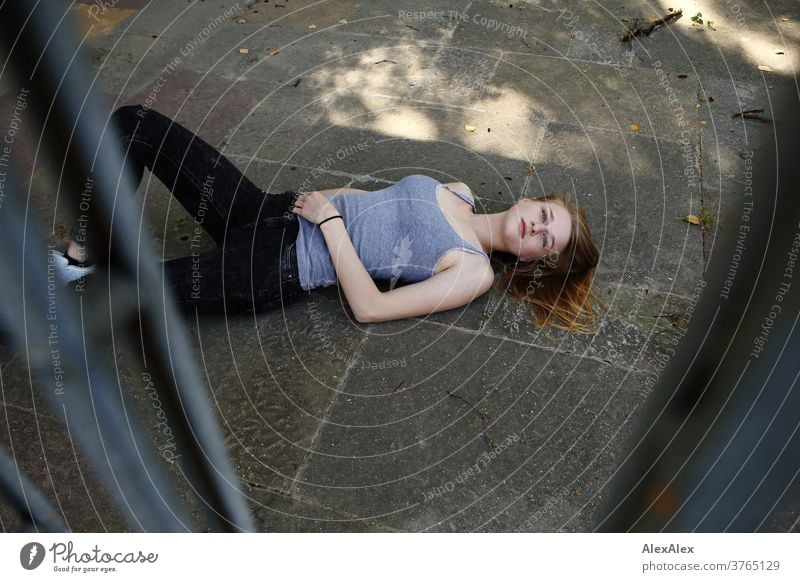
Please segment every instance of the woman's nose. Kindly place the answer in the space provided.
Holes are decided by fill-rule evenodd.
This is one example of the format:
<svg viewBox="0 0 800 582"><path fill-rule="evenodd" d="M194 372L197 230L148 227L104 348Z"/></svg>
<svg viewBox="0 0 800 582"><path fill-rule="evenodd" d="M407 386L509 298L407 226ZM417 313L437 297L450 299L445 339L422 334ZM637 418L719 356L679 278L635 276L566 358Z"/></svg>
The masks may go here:
<svg viewBox="0 0 800 582"><path fill-rule="evenodd" d="M546 229L545 225L539 223L533 222L531 226L531 233L534 234L538 234L542 232L542 231Z"/></svg>

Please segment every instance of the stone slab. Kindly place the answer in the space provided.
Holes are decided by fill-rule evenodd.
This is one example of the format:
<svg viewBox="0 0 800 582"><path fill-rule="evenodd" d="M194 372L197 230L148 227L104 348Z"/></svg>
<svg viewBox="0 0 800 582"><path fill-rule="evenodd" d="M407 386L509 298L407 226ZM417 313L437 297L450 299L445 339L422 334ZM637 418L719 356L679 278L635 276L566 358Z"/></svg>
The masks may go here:
<svg viewBox="0 0 800 582"><path fill-rule="evenodd" d="M462 47L479 47L489 51L515 52L530 55L563 57L568 49L570 40L568 32L552 24L562 8L559 3L548 1L538 2L506 2L494 1L478 3L470 3L457 17L458 25L449 44Z"/></svg>
<svg viewBox="0 0 800 582"><path fill-rule="evenodd" d="M76 2L69 9L70 18L76 23L83 39L90 40L106 34L113 30L124 20L136 13L135 9L116 7L105 7L105 10L101 10L100 6Z"/></svg>
<svg viewBox="0 0 800 582"><path fill-rule="evenodd" d="M168 0L153 0L142 7L116 27L116 31L123 33L143 34L169 38L177 44L185 43L191 40L202 40L213 35L216 30L234 23L250 3L250 0L217 0L213 1L197 0L186 2L176 2Z"/></svg>
<svg viewBox="0 0 800 582"><path fill-rule="evenodd" d="M502 513L516 514L512 502L531 485L532 475L545 471L579 441L583 442L566 472L585 468L602 445L607 445L643 396L617 369L586 359L553 356L545 351L418 322L405 321L381 325L379 334L371 333L348 378L347 387L336 398L330 419L324 425L296 496L339 511L370 517L403 530L441 529L448 532L450 520L458 532L482 528ZM463 477L476 462L482 470ZM447 490L442 496L435 493L437 486ZM556 444L551 442L554 434L561 435ZM450 483L460 474L462 483ZM557 480L566 478L559 469Z"/></svg>
<svg viewBox="0 0 800 582"><path fill-rule="evenodd" d="M315 436L350 362L359 351L365 332L348 314L341 304L313 293L280 310L253 316L244 315L226 318L203 318L197 321L192 333L198 360L211 387L216 410L237 471L243 480L251 484L288 492Z"/></svg>
<svg viewBox="0 0 800 582"><path fill-rule="evenodd" d="M5 420L0 436L0 441L6 450L16 461L20 470L37 486L69 528L74 531L129 531L129 527L108 496L99 485L93 470L78 451L77 446L59 421L38 411L24 409L3 403L2 415ZM5 532L17 530L21 525L17 516L3 499L0 503L0 518Z"/></svg>
<svg viewBox="0 0 800 582"><path fill-rule="evenodd" d="M363 519L305 503L286 495L258 487L247 486L244 490L260 532L303 533L318 533L385 532L395 531L369 519Z"/></svg>
<svg viewBox="0 0 800 582"><path fill-rule="evenodd" d="M178 48L167 39L161 39L145 33L136 33L115 31L85 44L83 48L84 54L95 74L95 82L101 86L103 91L112 97L112 102L123 102L131 94L146 87L150 88L159 77L170 72L169 65L178 65L183 58Z"/></svg>
<svg viewBox="0 0 800 582"><path fill-rule="evenodd" d="M502 89L503 95L492 102L492 108L521 116L572 124L580 127L601 128L621 133L637 133L673 141L681 141L699 125L696 118L697 86L689 79L670 78L665 71L637 71L636 76L624 75L609 65L588 64L550 58L539 58L523 55L505 55L492 80L494 86Z"/></svg>

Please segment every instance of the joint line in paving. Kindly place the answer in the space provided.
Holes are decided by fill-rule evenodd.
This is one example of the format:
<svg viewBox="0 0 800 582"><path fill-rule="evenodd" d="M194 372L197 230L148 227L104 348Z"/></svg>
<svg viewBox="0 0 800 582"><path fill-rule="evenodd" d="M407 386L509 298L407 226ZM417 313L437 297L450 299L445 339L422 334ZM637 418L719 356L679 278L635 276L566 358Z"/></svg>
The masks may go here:
<svg viewBox="0 0 800 582"><path fill-rule="evenodd" d="M372 324L369 324L367 331L359 344L358 348L349 363L336 386L334 394L330 402L321 413L321 417L311 441L306 454L293 480L288 492L289 496L294 498L297 492L298 483L301 483L315 450L315 448L320 439L327 418L338 398L339 392L343 389L358 358L368 338Z"/></svg>

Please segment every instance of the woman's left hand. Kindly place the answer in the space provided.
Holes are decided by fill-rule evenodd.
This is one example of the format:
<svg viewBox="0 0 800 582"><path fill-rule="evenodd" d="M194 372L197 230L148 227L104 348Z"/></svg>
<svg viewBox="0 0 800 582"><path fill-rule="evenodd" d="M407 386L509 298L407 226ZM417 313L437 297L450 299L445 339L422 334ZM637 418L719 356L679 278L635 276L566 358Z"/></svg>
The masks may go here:
<svg viewBox="0 0 800 582"><path fill-rule="evenodd" d="M300 194L294 204L292 210L295 214L298 214L313 223L316 224L326 219L339 214L335 206L330 202L326 196L317 191L313 191Z"/></svg>

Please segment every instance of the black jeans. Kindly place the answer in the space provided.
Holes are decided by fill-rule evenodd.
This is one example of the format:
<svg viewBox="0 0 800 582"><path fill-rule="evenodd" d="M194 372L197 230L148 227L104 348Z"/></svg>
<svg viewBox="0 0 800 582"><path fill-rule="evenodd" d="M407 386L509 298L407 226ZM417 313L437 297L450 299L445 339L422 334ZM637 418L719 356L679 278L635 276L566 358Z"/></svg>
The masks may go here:
<svg viewBox="0 0 800 582"><path fill-rule="evenodd" d="M136 106L125 106L113 111L111 122L120 133L126 154L125 161L139 185L146 167L167 187L186 210L217 244L215 249L163 262L166 280L182 310L209 313L237 313L254 309L258 311L278 308L299 296L303 291L299 281L295 243L299 229L298 216L290 212L297 193L267 194L258 188L218 151L188 129L154 110ZM83 244L88 226L76 222L71 231L72 239Z"/></svg>

